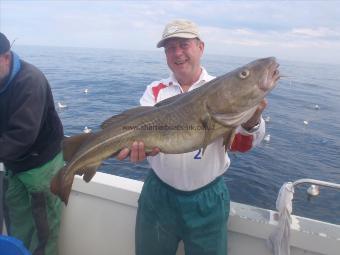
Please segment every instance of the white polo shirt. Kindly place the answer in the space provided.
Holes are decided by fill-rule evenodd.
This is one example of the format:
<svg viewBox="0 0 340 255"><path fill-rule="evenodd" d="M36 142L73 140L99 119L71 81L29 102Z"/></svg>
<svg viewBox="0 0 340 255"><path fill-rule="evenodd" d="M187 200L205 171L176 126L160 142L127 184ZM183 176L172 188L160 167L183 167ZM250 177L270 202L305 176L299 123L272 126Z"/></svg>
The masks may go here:
<svg viewBox="0 0 340 255"><path fill-rule="evenodd" d="M198 189L208 184L226 171L230 164L230 160L223 144L223 138L221 137L208 145L202 157L202 149L191 152L180 154L168 154L160 153L155 156L147 157L148 162L156 174L162 181L179 190L190 191ZM184 92L172 73L169 78L152 82L146 89L140 100L141 106L152 106L161 101ZM232 150L246 151L260 142L263 138L265 130L263 119L258 130L250 134L241 127L239 127L232 146ZM192 85L189 90L190 91L203 85L207 82L215 78L207 73L207 72L202 66L202 72L197 82Z"/></svg>

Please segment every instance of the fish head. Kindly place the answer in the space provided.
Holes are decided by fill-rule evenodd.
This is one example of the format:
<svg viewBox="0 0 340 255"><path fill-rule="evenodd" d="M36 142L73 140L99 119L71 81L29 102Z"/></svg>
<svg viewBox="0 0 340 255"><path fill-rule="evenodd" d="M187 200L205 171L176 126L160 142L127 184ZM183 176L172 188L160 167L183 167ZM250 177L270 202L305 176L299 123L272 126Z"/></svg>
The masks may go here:
<svg viewBox="0 0 340 255"><path fill-rule="evenodd" d="M268 58L258 59L243 66L227 74L217 78L216 87L214 99L210 106L215 109L215 112L224 113L234 113L243 112L258 105L261 101L275 86L280 76L278 69L279 65L274 57L270 57Z"/></svg>
<svg viewBox="0 0 340 255"><path fill-rule="evenodd" d="M224 126L237 127L251 118L255 112L258 106L263 99L275 86L280 76L278 69L279 65L274 57L268 57L270 58L259 59L217 78L211 82L211 86L207 86L206 91L209 95L205 103L210 114Z"/></svg>
<svg viewBox="0 0 340 255"><path fill-rule="evenodd" d="M278 69L279 65L274 57L265 58L256 60L250 63L243 68L243 70L241 69L238 75L240 79L248 79L250 86L253 86L261 91L265 94L269 92L275 87L276 83L280 77L280 74ZM249 76L247 76L249 71Z"/></svg>

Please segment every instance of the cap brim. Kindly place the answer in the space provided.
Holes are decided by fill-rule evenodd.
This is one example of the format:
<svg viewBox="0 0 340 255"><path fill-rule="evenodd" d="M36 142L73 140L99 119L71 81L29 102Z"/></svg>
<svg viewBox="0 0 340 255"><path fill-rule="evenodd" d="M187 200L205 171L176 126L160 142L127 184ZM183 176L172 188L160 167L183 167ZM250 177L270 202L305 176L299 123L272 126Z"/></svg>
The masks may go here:
<svg viewBox="0 0 340 255"><path fill-rule="evenodd" d="M188 33L177 33L170 35L164 38L157 43L157 48L159 48L164 47L165 43L165 41L171 38L183 38L187 39L198 38L200 37L196 34Z"/></svg>

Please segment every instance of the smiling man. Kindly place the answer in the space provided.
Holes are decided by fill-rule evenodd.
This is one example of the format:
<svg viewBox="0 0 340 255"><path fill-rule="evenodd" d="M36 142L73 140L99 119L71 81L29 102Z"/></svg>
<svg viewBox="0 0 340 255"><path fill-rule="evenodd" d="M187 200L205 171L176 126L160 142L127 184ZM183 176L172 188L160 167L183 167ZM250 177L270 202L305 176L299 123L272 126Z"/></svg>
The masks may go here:
<svg viewBox="0 0 340 255"><path fill-rule="evenodd" d="M238 128L235 138L230 148L224 147L222 137L208 145L203 156L201 150L180 154L170 154L158 153L157 148L149 155L148 160L152 170L145 181L140 197L136 223L136 255L175 255L179 241L183 239L186 255L227 255L227 232L226 225L229 214L229 194L223 176L230 164L230 160L225 150L231 150L244 152L249 150L261 141L264 135L265 125L260 115L266 106L265 99L260 104L252 117ZM200 87L214 78L202 67L200 62L204 51L204 44L199 33L198 28L193 22L185 20L174 20L165 27L161 40L157 43L157 47L164 47L168 66L172 72L169 78L156 81L149 85L140 100L141 106L152 106L163 100L179 94L188 92ZM136 162L144 160L146 156L143 142L137 140L132 146L131 150L125 149L120 152L117 159L123 159L129 155L132 162Z"/></svg>
<svg viewBox="0 0 340 255"><path fill-rule="evenodd" d="M202 69L200 65L200 59L203 53L204 49L204 42L199 39L199 37L191 38L183 38L177 37L171 38L171 35L168 35L169 39L160 41L157 47L164 47L168 66L172 71L175 75L178 82L183 90L184 91L188 91L191 85L197 81L202 73ZM181 36L189 37L197 35L194 30L192 34L189 33ZM179 34L174 34L177 36Z"/></svg>

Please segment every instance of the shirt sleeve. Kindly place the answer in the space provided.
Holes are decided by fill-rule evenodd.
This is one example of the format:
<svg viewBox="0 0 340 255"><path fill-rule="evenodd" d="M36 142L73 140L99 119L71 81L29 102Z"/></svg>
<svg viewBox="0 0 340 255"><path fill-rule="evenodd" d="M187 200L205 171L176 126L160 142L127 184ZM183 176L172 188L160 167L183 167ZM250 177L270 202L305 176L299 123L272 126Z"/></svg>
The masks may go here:
<svg viewBox="0 0 340 255"><path fill-rule="evenodd" d="M235 136L230 148L231 151L246 152L253 148L254 147L260 144L264 137L265 133L265 122L261 116L260 126L257 130L253 132L249 132L247 131L243 128L241 126L237 128Z"/></svg>
<svg viewBox="0 0 340 255"><path fill-rule="evenodd" d="M143 106L154 106L156 102L155 98L153 94L152 88L152 84L151 84L147 86L146 90L145 90L143 95L140 100L140 105Z"/></svg>
<svg viewBox="0 0 340 255"><path fill-rule="evenodd" d="M18 161L27 154L30 148L34 143L39 133L46 103L46 81L44 77L30 76L26 79L24 84L15 84L20 86L19 93L12 100L9 107L10 111L10 115L7 129L0 135L0 161Z"/></svg>

